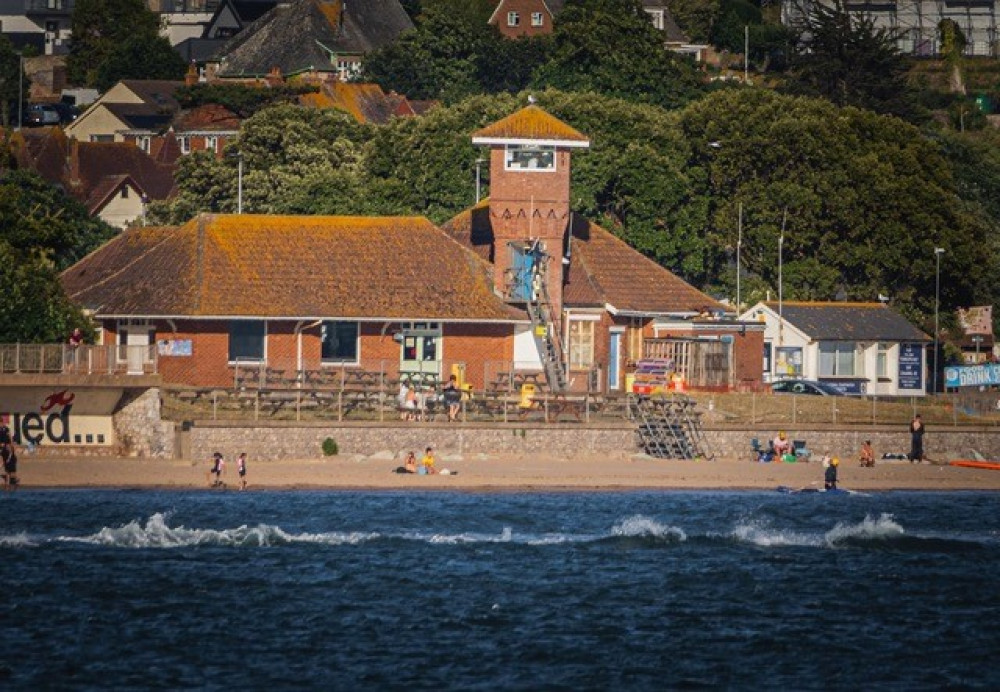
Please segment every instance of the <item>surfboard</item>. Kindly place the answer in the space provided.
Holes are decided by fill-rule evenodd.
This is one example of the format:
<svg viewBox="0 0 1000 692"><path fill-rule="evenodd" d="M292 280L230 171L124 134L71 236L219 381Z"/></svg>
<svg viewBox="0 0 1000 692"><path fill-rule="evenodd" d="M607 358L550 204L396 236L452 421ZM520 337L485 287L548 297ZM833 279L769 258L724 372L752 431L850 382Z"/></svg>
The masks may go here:
<svg viewBox="0 0 1000 692"><path fill-rule="evenodd" d="M1000 462L992 461L964 460L952 460L949 465L960 467L994 470L1000 470Z"/></svg>

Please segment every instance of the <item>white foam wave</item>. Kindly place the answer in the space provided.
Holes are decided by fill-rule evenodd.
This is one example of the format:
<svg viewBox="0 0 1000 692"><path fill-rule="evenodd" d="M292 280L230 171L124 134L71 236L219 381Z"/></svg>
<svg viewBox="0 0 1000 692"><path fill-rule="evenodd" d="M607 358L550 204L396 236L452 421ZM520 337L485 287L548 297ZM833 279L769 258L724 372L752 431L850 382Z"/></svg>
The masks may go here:
<svg viewBox="0 0 1000 692"><path fill-rule="evenodd" d="M493 534L470 533L452 534L436 534L431 536L426 540L433 544L452 544L475 543L508 543L513 541L513 533L511 527L504 527L499 535Z"/></svg>
<svg viewBox="0 0 1000 692"><path fill-rule="evenodd" d="M37 542L33 541L25 532L8 535L0 535L0 548L13 547L11 548L32 547L37 546Z"/></svg>
<svg viewBox="0 0 1000 692"><path fill-rule="evenodd" d="M747 520L736 525L729 536L738 541L764 547L797 546L816 546L821 544L821 540L817 536L813 536L786 529L775 529L765 522L756 520Z"/></svg>
<svg viewBox="0 0 1000 692"><path fill-rule="evenodd" d="M659 522L643 515L634 515L623 520L613 526L610 533L616 537L650 537L673 540L680 542L687 540L687 535L681 528Z"/></svg>
<svg viewBox="0 0 1000 692"><path fill-rule="evenodd" d="M232 529L190 529L183 527L170 527L167 522L170 515L155 513L143 524L136 520L116 528L105 527L91 536L77 537L62 537L58 540L116 547L135 548L172 548L210 545L214 546L259 547L297 543L312 543L332 545L355 544L379 537L377 533L352 532L348 533L290 534L279 527L262 524L252 527L245 525Z"/></svg>
<svg viewBox="0 0 1000 692"><path fill-rule="evenodd" d="M875 519L869 515L859 523L851 524L838 523L834 528L827 532L825 537L828 544L833 545L846 540L888 540L902 537L905 533L903 527L896 522L891 514L884 513Z"/></svg>

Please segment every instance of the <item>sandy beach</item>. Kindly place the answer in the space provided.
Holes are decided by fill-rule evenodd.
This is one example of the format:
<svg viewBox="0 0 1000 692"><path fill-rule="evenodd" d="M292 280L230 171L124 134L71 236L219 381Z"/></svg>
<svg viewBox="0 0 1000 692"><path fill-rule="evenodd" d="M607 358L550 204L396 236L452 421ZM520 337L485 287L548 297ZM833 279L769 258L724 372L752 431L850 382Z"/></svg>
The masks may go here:
<svg viewBox="0 0 1000 692"><path fill-rule="evenodd" d="M570 459L536 456L439 455L437 468L457 471L457 475L411 475L391 473L403 461L385 452L369 456L345 455L315 459L268 461L250 457L248 467L249 490L282 489L377 489L499 491L612 490L641 489L768 489L783 485L795 488L822 488L823 468L821 463L759 464L737 459L719 459L711 461L662 460L636 455L620 455L614 458L587 456ZM206 479L210 461L91 457L53 458L24 454L18 467L23 491L42 488L124 488L209 489ZM881 462L873 468L860 468L856 462L842 461L840 468L840 486L860 490L1000 490L1000 471L964 468L929 463ZM240 485L233 460L228 460L224 480L231 491Z"/></svg>

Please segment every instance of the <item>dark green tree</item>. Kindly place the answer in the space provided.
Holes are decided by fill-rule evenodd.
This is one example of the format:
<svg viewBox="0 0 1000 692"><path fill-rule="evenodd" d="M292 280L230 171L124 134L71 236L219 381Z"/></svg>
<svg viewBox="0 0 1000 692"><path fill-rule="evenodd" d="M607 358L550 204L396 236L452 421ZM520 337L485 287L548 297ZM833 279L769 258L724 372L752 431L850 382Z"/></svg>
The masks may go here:
<svg viewBox="0 0 1000 692"><path fill-rule="evenodd" d="M165 37L136 35L129 38L115 47L105 61L98 67L95 85L98 90L105 91L122 79L143 79L176 80L183 79L187 66L183 58L173 48Z"/></svg>
<svg viewBox="0 0 1000 692"><path fill-rule="evenodd" d="M805 15L803 30L791 59L790 71L786 89L789 93L823 97L840 106L855 106L913 121L923 119L924 113L916 104L915 95L907 80L909 61L896 48L897 32L877 27L871 16L849 12L841 0L835 0L834 4L811 3Z"/></svg>
<svg viewBox="0 0 1000 692"><path fill-rule="evenodd" d="M88 215L85 208L33 174L17 171L6 171L0 176L0 283L4 288L4 298L0 303L0 342L43 342L62 341L75 326L89 330L86 317L64 296L57 273L82 257L114 234L114 229Z"/></svg>
<svg viewBox="0 0 1000 692"><path fill-rule="evenodd" d="M0 124L6 127L18 124L18 111L25 101L30 88L30 81L26 75L22 74L22 63L20 57L7 37L0 35Z"/></svg>
<svg viewBox="0 0 1000 692"><path fill-rule="evenodd" d="M71 29L73 38L67 63L68 78L71 84L93 86L97 83L100 68L121 45L132 39L145 39L151 47L158 35L158 19L142 0L76 0L71 18Z"/></svg>
<svg viewBox="0 0 1000 692"><path fill-rule="evenodd" d="M698 193L687 203L707 208L705 227L690 230L706 240L707 277L719 276L731 269L737 230L737 205L742 202L744 211L743 266L777 289L778 242L783 217L787 214L783 259L783 289L787 299L831 300L841 291L854 300L872 300L880 293L891 296L895 304L916 319L934 310L935 247L946 247L949 261L942 266L942 306L967 305L983 296L983 283L997 274L996 248L983 240L994 237L989 216L962 199L951 168L937 144L925 138L918 129L899 120L854 108L838 108L823 100L787 97L761 90L733 90L713 95L681 112L681 125L692 149L686 172L696 181Z"/></svg>
<svg viewBox="0 0 1000 692"><path fill-rule="evenodd" d="M175 97L184 108L193 108L207 104L220 104L242 118L248 118L264 108L285 104L296 104L300 95L318 91L318 87L314 85L292 85L284 84L265 88L239 84L206 83L179 87L175 93Z"/></svg>
<svg viewBox="0 0 1000 692"><path fill-rule="evenodd" d="M666 50L662 33L653 26L638 0L569 0L556 20L551 59L536 70L532 85L537 88L552 88L564 91L593 92L627 100L674 108L689 102L703 93L700 75L691 59Z"/></svg>

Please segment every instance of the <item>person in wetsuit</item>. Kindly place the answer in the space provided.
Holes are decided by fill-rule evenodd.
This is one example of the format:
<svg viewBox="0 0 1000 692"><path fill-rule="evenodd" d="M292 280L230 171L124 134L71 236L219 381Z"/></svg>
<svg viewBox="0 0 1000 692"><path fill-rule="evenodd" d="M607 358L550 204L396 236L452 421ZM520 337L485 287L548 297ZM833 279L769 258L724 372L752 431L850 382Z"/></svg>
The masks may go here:
<svg viewBox="0 0 1000 692"><path fill-rule="evenodd" d="M839 459L835 457L831 461L825 472L825 477L824 488L827 490L837 490L837 482Z"/></svg>

